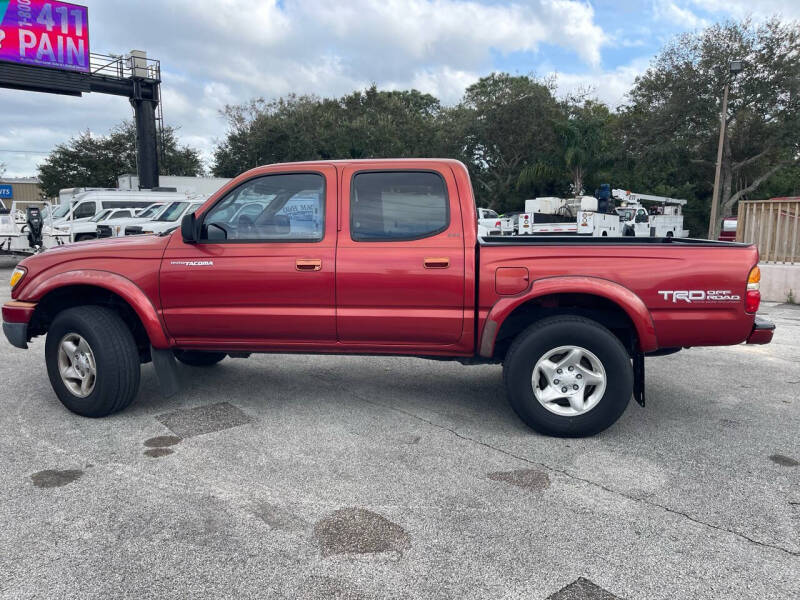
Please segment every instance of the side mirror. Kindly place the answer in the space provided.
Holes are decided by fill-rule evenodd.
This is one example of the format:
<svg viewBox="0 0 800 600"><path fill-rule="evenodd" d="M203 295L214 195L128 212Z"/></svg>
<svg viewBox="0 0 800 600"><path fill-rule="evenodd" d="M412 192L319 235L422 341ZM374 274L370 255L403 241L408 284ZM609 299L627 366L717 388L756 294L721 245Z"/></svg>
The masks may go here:
<svg viewBox="0 0 800 600"><path fill-rule="evenodd" d="M197 243L199 236L198 236L196 219L194 213L183 216L181 223L181 231L183 242L189 244Z"/></svg>

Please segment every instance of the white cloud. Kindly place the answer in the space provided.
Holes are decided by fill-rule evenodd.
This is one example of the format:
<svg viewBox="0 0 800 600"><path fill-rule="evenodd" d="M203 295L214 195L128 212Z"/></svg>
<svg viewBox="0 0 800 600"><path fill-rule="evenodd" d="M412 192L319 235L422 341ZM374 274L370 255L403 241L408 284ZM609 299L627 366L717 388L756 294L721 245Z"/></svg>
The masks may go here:
<svg viewBox="0 0 800 600"><path fill-rule="evenodd" d="M713 14L731 16L738 18L742 18L750 16L757 20L777 15L787 19L800 19L800 3L795 0L688 0L696 7Z"/></svg>
<svg viewBox="0 0 800 600"><path fill-rule="evenodd" d="M566 95L572 92L590 90L590 95L597 98L612 107L617 107L625 103L625 95L630 89L636 77L644 72L649 64L649 58L643 57L634 60L630 63L608 71L597 70L581 73L550 72L547 76L555 76L557 88L559 95Z"/></svg>
<svg viewBox="0 0 800 600"><path fill-rule="evenodd" d="M427 69L416 73L410 83L412 87L426 93L432 94L446 104L456 103L462 96L465 89L480 78L480 74L474 71L456 70L444 65L435 69ZM392 86L397 89L405 87L399 83Z"/></svg>
<svg viewBox="0 0 800 600"><path fill-rule="evenodd" d="M671 0L657 0L653 2L653 11L655 19L664 21L690 29L696 29L706 27L709 23L707 20L697 15L689 8L680 6L675 2Z"/></svg>

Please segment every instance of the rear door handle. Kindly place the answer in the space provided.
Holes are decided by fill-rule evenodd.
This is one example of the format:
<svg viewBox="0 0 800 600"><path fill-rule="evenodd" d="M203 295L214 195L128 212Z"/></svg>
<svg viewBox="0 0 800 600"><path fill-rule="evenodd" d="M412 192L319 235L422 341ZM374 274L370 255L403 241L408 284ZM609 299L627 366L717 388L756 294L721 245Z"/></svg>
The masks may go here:
<svg viewBox="0 0 800 600"><path fill-rule="evenodd" d="M322 267L322 263L321 259L296 259L296 271L320 271Z"/></svg>
<svg viewBox="0 0 800 600"><path fill-rule="evenodd" d="M424 267L430 269L443 269L449 267L449 257L428 257L424 259Z"/></svg>

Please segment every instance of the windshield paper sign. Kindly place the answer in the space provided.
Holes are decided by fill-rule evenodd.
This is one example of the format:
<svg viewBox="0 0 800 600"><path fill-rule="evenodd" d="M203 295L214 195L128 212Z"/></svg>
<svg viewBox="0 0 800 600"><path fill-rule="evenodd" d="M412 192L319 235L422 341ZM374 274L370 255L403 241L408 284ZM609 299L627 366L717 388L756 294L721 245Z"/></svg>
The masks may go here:
<svg viewBox="0 0 800 600"><path fill-rule="evenodd" d="M0 61L5 61L28 65L49 67L64 70L89 72L89 60L88 9L84 7L58 1L34 0L0 0Z"/></svg>

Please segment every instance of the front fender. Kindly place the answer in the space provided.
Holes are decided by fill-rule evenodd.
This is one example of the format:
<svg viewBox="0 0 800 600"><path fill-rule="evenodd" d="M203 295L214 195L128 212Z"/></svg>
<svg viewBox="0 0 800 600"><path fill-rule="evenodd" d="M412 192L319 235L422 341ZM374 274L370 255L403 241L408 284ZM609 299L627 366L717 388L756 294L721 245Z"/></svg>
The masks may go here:
<svg viewBox="0 0 800 600"><path fill-rule="evenodd" d="M649 310L639 296L629 289L617 283L604 279L586 276L557 276L536 280L526 292L512 297L504 297L497 301L490 311L483 329L479 349L480 356L492 357L497 334L504 321L520 306L534 299L555 294L574 293L599 296L613 302L627 314L635 327L641 351L648 352L658 349L655 327Z"/></svg>
<svg viewBox="0 0 800 600"><path fill-rule="evenodd" d="M82 285L102 288L118 295L128 303L138 316L141 321L153 347L158 348L169 348L171 344L169 339L165 332L155 307L146 294L132 281L118 274L106 271L85 269L63 272L51 277L45 278L38 282L32 282L32 286L26 287L24 294L26 301L37 302L56 289L74 285Z"/></svg>

